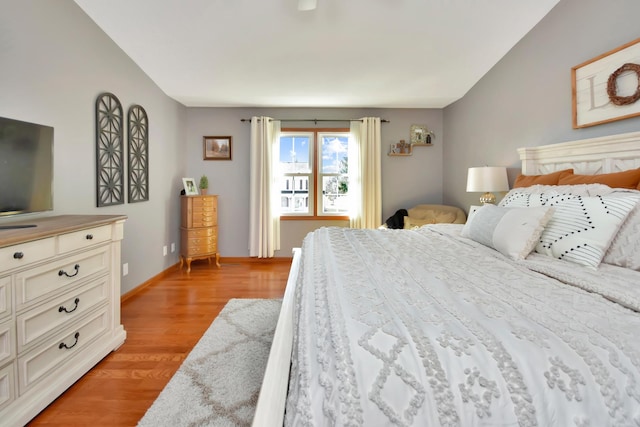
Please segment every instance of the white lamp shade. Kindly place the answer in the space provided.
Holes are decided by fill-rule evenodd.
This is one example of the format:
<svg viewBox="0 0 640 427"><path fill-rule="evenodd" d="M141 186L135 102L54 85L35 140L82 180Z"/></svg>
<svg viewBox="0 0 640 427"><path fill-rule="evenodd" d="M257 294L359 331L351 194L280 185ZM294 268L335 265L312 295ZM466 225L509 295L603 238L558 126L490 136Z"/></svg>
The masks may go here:
<svg viewBox="0 0 640 427"><path fill-rule="evenodd" d="M467 187L466 192L491 192L508 191L509 189L506 167L492 167L486 166L484 167L473 167L468 169Z"/></svg>

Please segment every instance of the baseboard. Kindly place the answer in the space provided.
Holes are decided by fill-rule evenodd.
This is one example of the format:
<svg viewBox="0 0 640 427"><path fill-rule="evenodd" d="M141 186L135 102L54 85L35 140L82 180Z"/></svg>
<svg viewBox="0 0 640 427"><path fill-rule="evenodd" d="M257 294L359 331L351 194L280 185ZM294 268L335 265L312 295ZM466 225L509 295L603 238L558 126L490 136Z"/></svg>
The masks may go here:
<svg viewBox="0 0 640 427"><path fill-rule="evenodd" d="M220 262L222 266L221 268L224 268L224 263L231 264L236 263L255 263L264 264L287 263L291 263L293 258L289 257L258 258L256 257L221 257ZM168 268L139 285L121 296L121 304L143 290L147 287L162 279L170 274L172 270L179 268L179 263L176 263Z"/></svg>
<svg viewBox="0 0 640 427"><path fill-rule="evenodd" d="M179 263L176 263L158 274L152 277L146 281L121 296L121 304L154 283L169 275L172 269L179 268Z"/></svg>
<svg viewBox="0 0 640 427"><path fill-rule="evenodd" d="M259 263L263 264L280 263L292 263L292 257L277 257L269 258L247 257L221 257L220 260L221 264L226 263Z"/></svg>

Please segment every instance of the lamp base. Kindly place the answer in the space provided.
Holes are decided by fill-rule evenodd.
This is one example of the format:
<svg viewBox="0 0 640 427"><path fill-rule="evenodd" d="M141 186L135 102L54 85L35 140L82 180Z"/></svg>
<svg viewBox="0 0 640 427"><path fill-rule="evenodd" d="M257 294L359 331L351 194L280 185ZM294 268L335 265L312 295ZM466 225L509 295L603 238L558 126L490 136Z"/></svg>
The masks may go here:
<svg viewBox="0 0 640 427"><path fill-rule="evenodd" d="M480 198L480 202L483 204L494 204L496 203L496 199L495 195L489 192L485 192Z"/></svg>

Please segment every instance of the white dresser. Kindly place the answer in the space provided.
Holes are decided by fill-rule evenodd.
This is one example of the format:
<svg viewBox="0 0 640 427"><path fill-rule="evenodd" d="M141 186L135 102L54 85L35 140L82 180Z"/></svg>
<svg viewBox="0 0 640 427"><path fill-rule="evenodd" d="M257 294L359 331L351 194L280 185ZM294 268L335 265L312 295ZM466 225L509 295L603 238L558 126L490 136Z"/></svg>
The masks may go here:
<svg viewBox="0 0 640 427"><path fill-rule="evenodd" d="M125 216L105 215L63 215L12 223L6 225L29 224L37 227L6 230L0 230L0 425L5 426L23 426L110 352L116 349L124 342L126 334L120 322L120 256Z"/></svg>

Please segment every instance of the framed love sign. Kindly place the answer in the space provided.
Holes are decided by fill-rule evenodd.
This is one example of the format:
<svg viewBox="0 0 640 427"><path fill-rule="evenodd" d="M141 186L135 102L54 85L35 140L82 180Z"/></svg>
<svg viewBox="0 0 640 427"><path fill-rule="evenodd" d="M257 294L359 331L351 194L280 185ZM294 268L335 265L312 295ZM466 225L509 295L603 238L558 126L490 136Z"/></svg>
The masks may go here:
<svg viewBox="0 0 640 427"><path fill-rule="evenodd" d="M571 68L572 82L572 104L573 128L582 128L624 119L640 115L640 38L633 41L576 66Z"/></svg>

